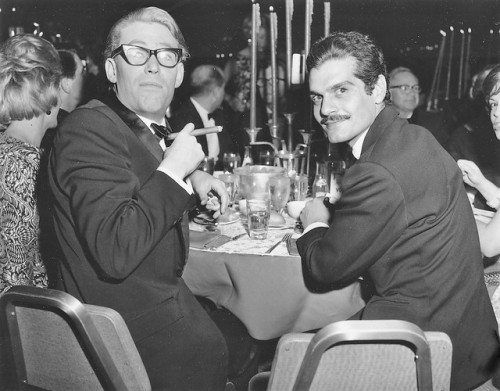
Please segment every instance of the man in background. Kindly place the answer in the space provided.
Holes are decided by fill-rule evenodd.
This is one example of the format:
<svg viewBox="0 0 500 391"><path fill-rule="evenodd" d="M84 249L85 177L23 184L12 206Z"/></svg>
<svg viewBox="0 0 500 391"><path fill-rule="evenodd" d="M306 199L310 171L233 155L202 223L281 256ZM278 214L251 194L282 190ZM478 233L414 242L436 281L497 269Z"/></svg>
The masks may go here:
<svg viewBox="0 0 500 391"><path fill-rule="evenodd" d="M223 126L222 132L197 137L197 140L200 144L206 156L214 158L216 169L222 169L222 157L225 152L236 152L236 149L231 138L230 129L224 126L224 114L221 108L225 95L225 78L223 70L216 66L207 64L198 66L192 71L189 80L189 86L190 96L187 100L180 103L177 109L173 110L172 115L169 121L174 132L180 131L186 124L190 123L194 124L195 129L218 125Z"/></svg>

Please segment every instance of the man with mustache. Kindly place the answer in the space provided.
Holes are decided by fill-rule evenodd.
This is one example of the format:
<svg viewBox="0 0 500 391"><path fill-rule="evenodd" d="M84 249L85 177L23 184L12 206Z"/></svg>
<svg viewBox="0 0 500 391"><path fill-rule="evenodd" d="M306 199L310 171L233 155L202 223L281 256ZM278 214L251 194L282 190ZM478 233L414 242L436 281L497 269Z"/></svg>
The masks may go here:
<svg viewBox="0 0 500 391"><path fill-rule="evenodd" d="M202 149L191 134L194 125L188 123L170 146L166 147L161 125L169 127L164 116L177 87L181 84L188 51L183 37L175 21L166 11L150 6L132 12L114 24L108 36L104 55L106 75L114 90L104 101L94 100L70 113L62 123L55 139L49 166L51 187L55 201L55 228L65 259L62 265L63 289L85 303L113 308L123 316L145 366L153 390L223 390L226 383L228 354L225 340L218 328L199 304L182 279L189 243L186 214L196 203L195 192L217 215L227 207L227 194L223 183L196 169L204 157ZM222 202L208 202L208 193L218 194Z"/></svg>
<svg viewBox="0 0 500 391"><path fill-rule="evenodd" d="M310 92L315 119L321 124L331 143L348 142L357 161L347 171L343 179L343 194L336 204L325 208L323 198L314 199L307 204L300 217L306 230L296 243L303 262L304 277L310 289L326 289L344 285L364 275L373 282L373 293L366 305L353 319L398 319L412 322L426 331L441 331L448 334L453 344L451 390L464 390L476 387L492 376L499 356L498 328L485 285L478 237L473 216L462 181L462 176L454 161L428 131L401 118L393 107L385 105L387 97L386 68L382 52L370 37L356 32L337 32L315 43L307 58Z"/></svg>

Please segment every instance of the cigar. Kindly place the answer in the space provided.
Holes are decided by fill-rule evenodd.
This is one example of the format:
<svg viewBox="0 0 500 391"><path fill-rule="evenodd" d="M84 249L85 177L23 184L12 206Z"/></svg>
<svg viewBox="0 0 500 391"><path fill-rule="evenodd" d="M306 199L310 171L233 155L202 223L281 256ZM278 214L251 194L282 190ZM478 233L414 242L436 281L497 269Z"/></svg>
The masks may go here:
<svg viewBox="0 0 500 391"><path fill-rule="evenodd" d="M212 127L202 128L193 130L190 134L193 136L200 136L208 134L217 133L221 132L223 128L222 126L214 126ZM178 133L171 133L167 135L167 140L173 140L177 137Z"/></svg>

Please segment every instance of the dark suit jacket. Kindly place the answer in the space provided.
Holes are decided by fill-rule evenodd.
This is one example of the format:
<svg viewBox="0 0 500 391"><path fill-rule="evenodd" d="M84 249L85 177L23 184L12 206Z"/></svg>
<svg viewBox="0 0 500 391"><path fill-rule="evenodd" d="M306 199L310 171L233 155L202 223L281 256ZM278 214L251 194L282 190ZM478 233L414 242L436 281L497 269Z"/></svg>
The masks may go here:
<svg viewBox="0 0 500 391"><path fill-rule="evenodd" d="M112 96L107 105L95 100L71 113L63 122L56 136L50 162L50 183L55 199L55 227L65 259L62 271L66 290L84 302L114 308L124 317L147 369L153 388L196 390L217 390L225 387L227 356L226 346L222 335L197 302L181 278L188 246L182 227L184 213L194 205L194 196L189 194L167 175L156 170L164 154L155 137L140 119Z"/></svg>
<svg viewBox="0 0 500 391"><path fill-rule="evenodd" d="M169 122L172 127L173 132L178 132L182 130L186 124L193 123L196 129L204 127L203 121L194 105L190 99L188 99L179 104L177 109L173 112ZM219 109L214 114L214 121L216 125L223 126L223 130L218 134L220 150L217 163L216 164L216 170L223 169L223 154L227 152L238 152L237 148L231 136L230 131L224 123L224 115ZM205 155L208 155L208 149L206 136L200 136L196 138L198 142L201 145Z"/></svg>
<svg viewBox="0 0 500 391"><path fill-rule="evenodd" d="M363 143L361 157L346 173L343 180L344 193L336 208L330 228L313 228L296 242L302 258L305 276L324 283L345 283L367 272L373 281L375 294L355 319L400 319L414 322L426 331L443 331L449 335L453 344L452 390L467 389L486 380L491 374L499 354L498 328L485 285L478 236L471 208L465 193L460 171L451 156L444 151L428 131L397 117L397 112L388 106L378 116L370 128Z"/></svg>

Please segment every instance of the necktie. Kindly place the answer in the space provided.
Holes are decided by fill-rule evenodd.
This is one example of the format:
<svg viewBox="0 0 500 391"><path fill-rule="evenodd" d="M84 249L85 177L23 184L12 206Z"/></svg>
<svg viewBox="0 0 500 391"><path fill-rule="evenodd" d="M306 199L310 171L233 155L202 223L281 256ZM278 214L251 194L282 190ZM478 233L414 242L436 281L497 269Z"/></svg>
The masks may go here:
<svg viewBox="0 0 500 391"><path fill-rule="evenodd" d="M165 126L160 125L155 123L151 123L151 127L153 130L157 138L161 141L161 139L165 139L165 143L167 137L170 132L168 128Z"/></svg>

